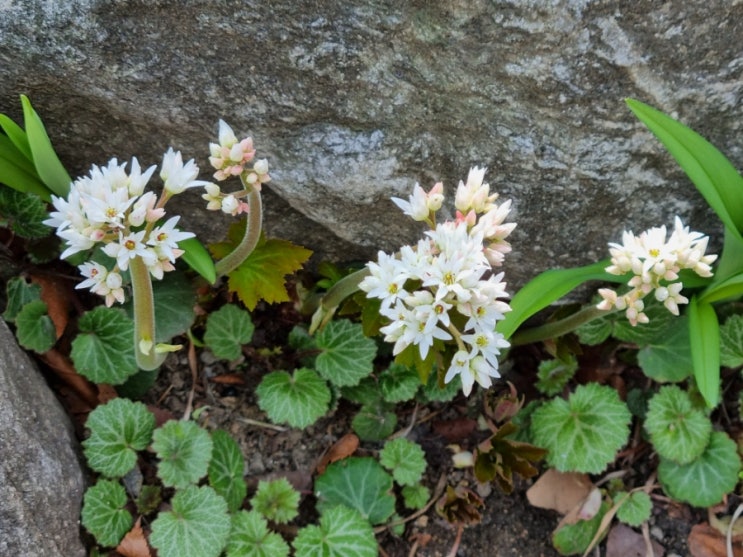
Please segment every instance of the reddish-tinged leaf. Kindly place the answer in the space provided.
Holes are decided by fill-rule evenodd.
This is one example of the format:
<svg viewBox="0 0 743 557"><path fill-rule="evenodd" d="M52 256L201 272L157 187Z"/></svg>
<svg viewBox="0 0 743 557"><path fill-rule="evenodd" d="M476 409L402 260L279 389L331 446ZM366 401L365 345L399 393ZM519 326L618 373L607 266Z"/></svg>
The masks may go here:
<svg viewBox="0 0 743 557"><path fill-rule="evenodd" d="M321 458L317 466L317 473L322 475L328 465L332 463L346 458L352 455L357 449L359 445L359 440L358 436L352 433L348 433L333 444L330 448Z"/></svg>
<svg viewBox="0 0 743 557"><path fill-rule="evenodd" d="M692 557L727 557L726 544L725 536L715 528L706 523L702 523L693 526L687 541L689 552ZM743 536L738 535L733 537L733 557L743 557L743 547L741 547L741 543Z"/></svg>
<svg viewBox="0 0 743 557"><path fill-rule="evenodd" d="M468 526L477 524L481 522L482 516L481 512L484 506L484 502L480 496L472 490L462 485L458 485L455 489L448 485L445 494L440 497L435 506L436 512L451 524L458 526Z"/></svg>
<svg viewBox="0 0 743 557"><path fill-rule="evenodd" d="M143 531L140 524L142 518L139 518L131 530L124 537L116 549L123 557L153 557Z"/></svg>

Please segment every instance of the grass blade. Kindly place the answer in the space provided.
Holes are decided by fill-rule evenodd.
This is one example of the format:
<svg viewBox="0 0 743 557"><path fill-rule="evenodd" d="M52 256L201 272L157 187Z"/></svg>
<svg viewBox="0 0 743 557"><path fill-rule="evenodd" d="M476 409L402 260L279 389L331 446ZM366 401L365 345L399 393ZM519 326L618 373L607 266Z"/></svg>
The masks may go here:
<svg viewBox="0 0 743 557"><path fill-rule="evenodd" d="M709 409L717 406L719 402L720 380L720 341L719 324L713 306L708 302L698 300L693 296L689 305L689 331L693 370L697 385Z"/></svg>

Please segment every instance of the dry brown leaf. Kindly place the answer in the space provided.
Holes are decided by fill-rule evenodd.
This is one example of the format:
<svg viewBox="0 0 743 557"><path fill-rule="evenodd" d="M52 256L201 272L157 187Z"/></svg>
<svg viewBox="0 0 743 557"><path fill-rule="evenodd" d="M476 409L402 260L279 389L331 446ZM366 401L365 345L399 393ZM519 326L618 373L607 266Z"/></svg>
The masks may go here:
<svg viewBox="0 0 743 557"><path fill-rule="evenodd" d="M134 526L124 537L116 549L123 557L152 557L152 555L143 531L140 524L142 518L138 518Z"/></svg>
<svg viewBox="0 0 743 557"><path fill-rule="evenodd" d="M47 275L38 274L34 274L29 276L32 282L38 284L41 288L41 299L47 306L47 312L55 327L56 337L58 340L62 335L69 321L70 303L71 297L68 286L61 283L59 280Z"/></svg>
<svg viewBox="0 0 743 557"><path fill-rule="evenodd" d="M527 497L531 505L541 508L555 510L564 515L568 513L582 503L590 493L594 486L586 474L572 473L564 473L550 468L527 491Z"/></svg>
<svg viewBox="0 0 743 557"><path fill-rule="evenodd" d="M687 541L691 557L727 557L725 536L715 528L706 523L693 526ZM743 557L743 536L733 536L733 557Z"/></svg>
<svg viewBox="0 0 743 557"><path fill-rule="evenodd" d="M469 418L462 417L456 419L441 421L436 421L432 423L432 428L435 433L445 438L448 443L452 443L459 442L468 437L474 432L477 426L477 421Z"/></svg>
<svg viewBox="0 0 743 557"><path fill-rule="evenodd" d="M606 550L606 557L646 557L647 553L647 546L642 534L623 524L618 523L610 530L607 541ZM651 540L654 557L663 557L665 552L664 547L654 540Z"/></svg>
<svg viewBox="0 0 743 557"><path fill-rule="evenodd" d="M354 433L348 433L333 444L330 448L321 458L317 465L316 470L318 474L322 474L328 465L332 463L346 458L352 455L357 449L359 445L359 439Z"/></svg>
<svg viewBox="0 0 743 557"><path fill-rule="evenodd" d="M55 372L55 374L64 382L92 409L98 405L98 391L95 385L76 371L70 359L55 349L52 349L38 356Z"/></svg>

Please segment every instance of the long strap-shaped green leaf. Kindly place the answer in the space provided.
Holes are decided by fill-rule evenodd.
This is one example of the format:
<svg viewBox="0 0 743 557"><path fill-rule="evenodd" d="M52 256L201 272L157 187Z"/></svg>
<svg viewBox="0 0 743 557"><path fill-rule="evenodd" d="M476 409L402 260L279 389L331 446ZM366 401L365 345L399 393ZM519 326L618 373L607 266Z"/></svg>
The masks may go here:
<svg viewBox="0 0 743 557"><path fill-rule="evenodd" d="M10 118L4 114L0 114L0 126L10 140L28 161L32 161L32 155L26 132L16 123Z"/></svg>
<svg viewBox="0 0 743 557"><path fill-rule="evenodd" d="M211 284L215 283L216 277L216 272L214 262L206 249L197 238L193 237L179 242L179 248L184 251L182 258L189 266L189 267L195 271Z"/></svg>
<svg viewBox="0 0 743 557"><path fill-rule="evenodd" d="M694 131L652 107L633 99L626 99L628 106L634 113L666 147L725 225L740 239L743 228L743 179L735 168L719 150Z"/></svg>
<svg viewBox="0 0 743 557"><path fill-rule="evenodd" d="M695 297L691 298L688 311L690 344L694 375L698 387L708 407L713 408L719 403L720 377L720 340L719 325L715 311L710 302L700 301Z"/></svg>
<svg viewBox="0 0 743 557"><path fill-rule="evenodd" d="M505 318L497 324L496 330L503 334L505 338L510 338L520 325L530 317L559 299L584 282L591 280L598 280L610 282L624 282L622 278L605 272L604 270L609 264L608 259L583 267L569 269L552 269L542 273L527 283L511 300L512 311L506 314Z"/></svg>
<svg viewBox="0 0 743 557"><path fill-rule="evenodd" d="M61 197L66 198L69 192L71 180L69 175L58 158L54 150L41 120L26 96L22 94L21 99L23 107L25 128L34 163L40 178L52 192Z"/></svg>

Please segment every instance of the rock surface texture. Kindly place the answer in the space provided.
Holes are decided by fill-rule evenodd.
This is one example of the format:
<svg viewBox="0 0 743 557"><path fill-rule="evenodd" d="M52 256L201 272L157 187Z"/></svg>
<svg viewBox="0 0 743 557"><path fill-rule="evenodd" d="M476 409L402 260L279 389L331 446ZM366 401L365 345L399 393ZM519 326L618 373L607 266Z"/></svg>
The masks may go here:
<svg viewBox="0 0 743 557"><path fill-rule="evenodd" d="M78 519L84 486L84 480L75 448L76 444L69 418L47 386L42 376L24 352L17 346L14 336L4 322L0 320L0 430L0 533L0 555L31 557L84 557L86 553L81 543Z"/></svg>
<svg viewBox="0 0 743 557"><path fill-rule="evenodd" d="M487 165L489 182L506 198L513 198L518 227L513 236L514 251L505 268L508 281L515 286L547 267L583 264L606 255L606 241L619 239L622 229L669 224L678 213L694 227L718 235L717 224L694 189L624 105L623 97L635 97L673 114L702 132L739 164L743 161L741 89L743 2L657 2L650 0L456 0L412 1L322 0L315 2L237 0L180 2L130 0L0 1L0 111L19 117L18 94L28 94L47 123L57 149L74 176L87 172L90 163L103 164L112 156L155 164L170 145L197 159L208 178L206 149L222 116L240 133L252 133L261 156L269 157L274 179L266 200L268 233L297 241L333 260L364 259L418 237L419 227L403 218L388 197L407 195L417 180L427 188L440 178L451 191L472 165ZM179 204L193 228L208 240L221 233L194 191Z"/></svg>

